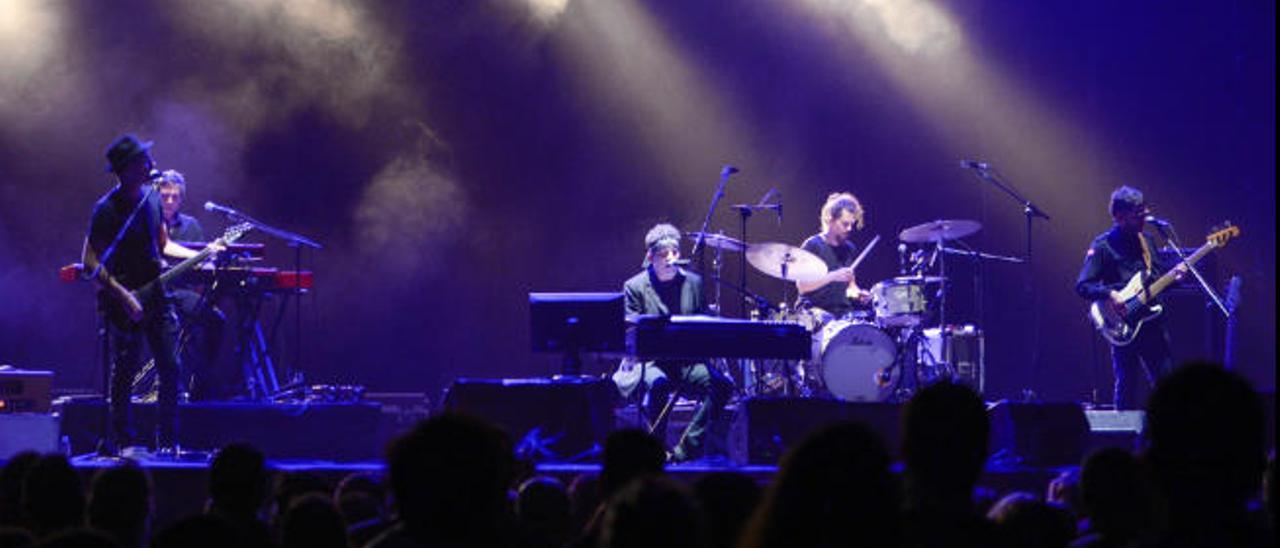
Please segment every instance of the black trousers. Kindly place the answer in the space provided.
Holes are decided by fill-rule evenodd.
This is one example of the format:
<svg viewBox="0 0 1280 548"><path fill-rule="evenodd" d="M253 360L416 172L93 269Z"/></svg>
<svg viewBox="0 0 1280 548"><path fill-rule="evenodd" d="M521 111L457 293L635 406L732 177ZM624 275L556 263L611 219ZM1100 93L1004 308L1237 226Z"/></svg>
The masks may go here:
<svg viewBox="0 0 1280 548"><path fill-rule="evenodd" d="M673 389L677 388L687 397L700 399L700 404L687 427L681 441L672 451L680 460L705 456L727 456L727 442L730 418L724 410L733 392L733 382L718 370L703 363L653 362L646 364L643 381L649 390L649 401L648 412L651 421L657 419ZM667 413L656 427L655 432L660 439L665 439L665 431L671 413Z"/></svg>
<svg viewBox="0 0 1280 548"><path fill-rule="evenodd" d="M1143 402L1138 401L1140 392L1138 383L1145 380L1148 386L1153 386L1172 371L1173 363L1167 331L1162 322L1156 321L1144 325L1133 342L1125 346L1112 346L1112 360L1114 379L1114 404L1118 410L1141 409Z"/></svg>
<svg viewBox="0 0 1280 548"><path fill-rule="evenodd" d="M142 304L147 313L139 324L123 327L109 323L108 332L111 361L109 397L109 411L112 443L117 447L140 441L133 427L131 400L133 379L143 364L141 346L144 338L155 361L158 380L157 409L154 442L156 447L173 445L177 440L177 412L178 374L181 370L176 345L178 323L173 306L166 295Z"/></svg>

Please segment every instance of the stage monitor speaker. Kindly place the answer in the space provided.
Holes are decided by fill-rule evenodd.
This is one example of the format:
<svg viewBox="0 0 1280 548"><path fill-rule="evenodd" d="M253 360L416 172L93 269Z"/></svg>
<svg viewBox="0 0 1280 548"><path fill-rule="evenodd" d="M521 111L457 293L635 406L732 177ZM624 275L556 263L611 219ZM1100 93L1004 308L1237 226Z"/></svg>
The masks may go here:
<svg viewBox="0 0 1280 548"><path fill-rule="evenodd" d="M988 411L991 427L990 449L992 463L1002 465L1065 466L1080 464L1089 441L1090 426L1081 406L1076 403L1015 403L1003 399Z"/></svg>
<svg viewBox="0 0 1280 548"><path fill-rule="evenodd" d="M789 448L820 427L837 421L850 420L864 423L880 436L890 454L898 459L900 405L880 402L847 402L835 400L768 397L756 397L745 400L741 405L731 429L730 442L730 456L737 463L764 465L776 464Z"/></svg>
<svg viewBox="0 0 1280 548"><path fill-rule="evenodd" d="M505 429L512 438L518 456L539 462L582 462L599 460L603 445L614 424L612 408L616 390L611 382L603 379L571 377L564 379L533 378L523 379L494 379L458 378L450 387L443 401L443 410L468 414L485 419Z"/></svg>

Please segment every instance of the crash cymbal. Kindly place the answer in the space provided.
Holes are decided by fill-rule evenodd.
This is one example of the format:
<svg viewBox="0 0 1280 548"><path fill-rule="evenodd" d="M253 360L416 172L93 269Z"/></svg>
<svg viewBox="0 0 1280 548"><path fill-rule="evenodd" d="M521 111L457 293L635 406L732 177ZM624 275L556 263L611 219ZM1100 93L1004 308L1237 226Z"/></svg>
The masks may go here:
<svg viewBox="0 0 1280 548"><path fill-rule="evenodd" d="M704 244L708 247L737 252L743 251L746 247L742 241L720 234L707 233L704 240ZM692 240L696 241L702 232L693 232L686 235Z"/></svg>
<svg viewBox="0 0 1280 548"><path fill-rule="evenodd" d="M801 248L782 243L767 242L749 245L746 252L747 261L760 272L775 278L791 281L810 281L818 279L828 272L826 264L817 256Z"/></svg>
<svg viewBox="0 0 1280 548"><path fill-rule="evenodd" d="M909 243L926 243L963 238L981 230L980 222L969 220L936 220L904 229L899 235L901 241Z"/></svg>
<svg viewBox="0 0 1280 548"><path fill-rule="evenodd" d="M929 284L930 283L941 283L946 281L946 277L940 276L926 276L909 275L905 276L898 276L892 279L896 282L916 282Z"/></svg>

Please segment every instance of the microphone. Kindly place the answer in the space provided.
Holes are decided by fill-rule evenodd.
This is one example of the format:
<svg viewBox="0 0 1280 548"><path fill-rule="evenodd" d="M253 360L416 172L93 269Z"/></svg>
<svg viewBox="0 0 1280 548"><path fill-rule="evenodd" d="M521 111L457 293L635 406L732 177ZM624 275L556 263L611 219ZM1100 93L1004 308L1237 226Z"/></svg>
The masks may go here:
<svg viewBox="0 0 1280 548"><path fill-rule="evenodd" d="M907 258L906 254L907 250L907 247L905 243L901 243L897 246L897 250L899 255L899 264L900 262L899 271L901 274L905 274L906 270L906 264Z"/></svg>
<svg viewBox="0 0 1280 548"><path fill-rule="evenodd" d="M722 168L721 173L721 177L727 177L739 171L739 169L734 166L726 164Z"/></svg>
<svg viewBox="0 0 1280 548"><path fill-rule="evenodd" d="M991 167L988 163L967 159L963 159L959 162L961 167L971 169L983 171L987 170Z"/></svg>
<svg viewBox="0 0 1280 548"><path fill-rule="evenodd" d="M1144 217L1144 221L1158 227L1167 227L1173 224L1166 220L1158 218L1153 215L1147 215Z"/></svg>
<svg viewBox="0 0 1280 548"><path fill-rule="evenodd" d="M237 217L243 217L243 215L237 211L231 208L217 204L211 201L206 201L204 205L204 210L211 212L221 213L228 216Z"/></svg>

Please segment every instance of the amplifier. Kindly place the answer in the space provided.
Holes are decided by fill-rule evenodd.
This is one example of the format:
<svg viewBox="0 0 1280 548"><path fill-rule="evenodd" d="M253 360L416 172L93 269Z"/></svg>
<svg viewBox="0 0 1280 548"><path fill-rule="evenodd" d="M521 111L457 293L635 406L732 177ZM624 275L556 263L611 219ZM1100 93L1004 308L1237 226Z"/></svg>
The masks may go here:
<svg viewBox="0 0 1280 548"><path fill-rule="evenodd" d="M0 413L48 413L51 408L51 391L54 374L50 371L21 370L7 365L0 367Z"/></svg>

